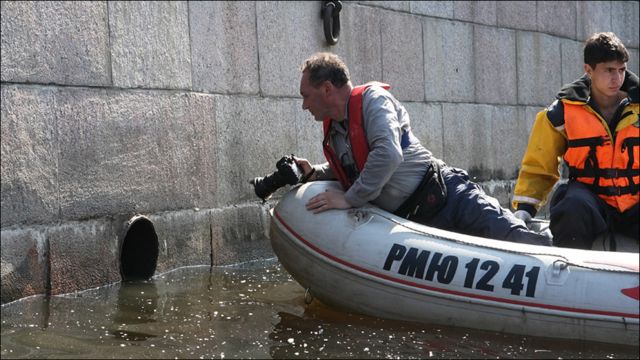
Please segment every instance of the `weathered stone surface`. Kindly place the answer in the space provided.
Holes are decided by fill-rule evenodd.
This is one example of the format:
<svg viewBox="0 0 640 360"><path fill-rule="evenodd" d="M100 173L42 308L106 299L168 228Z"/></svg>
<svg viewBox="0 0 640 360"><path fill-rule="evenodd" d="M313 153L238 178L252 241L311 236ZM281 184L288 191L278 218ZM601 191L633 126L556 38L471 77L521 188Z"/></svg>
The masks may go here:
<svg viewBox="0 0 640 360"><path fill-rule="evenodd" d="M180 267L194 265L211 265L212 253L212 235L210 210L191 209L187 210L154 214L148 217L153 224L158 237L159 251L156 273L160 273Z"/></svg>
<svg viewBox="0 0 640 360"><path fill-rule="evenodd" d="M1 259L1 283L0 300L2 304L28 296L39 294L44 294L47 290L47 280L48 269L47 256L48 246L45 229L41 228L37 229L32 228L26 229L11 229L3 228L0 233Z"/></svg>
<svg viewBox="0 0 640 360"><path fill-rule="evenodd" d="M454 9L453 18L460 20L477 23L488 25L496 25L497 21L497 1L453 1L453 5Z"/></svg>
<svg viewBox="0 0 640 360"><path fill-rule="evenodd" d="M266 207L252 205L215 210L211 213L213 260L213 265L223 265L263 258L269 258L274 256L270 243L267 236L270 219Z"/></svg>
<svg viewBox="0 0 640 360"><path fill-rule="evenodd" d="M576 39L576 1L536 1L537 7L537 30L545 33Z"/></svg>
<svg viewBox="0 0 640 360"><path fill-rule="evenodd" d="M409 1L411 13L422 15L444 18L450 19L454 17L454 5L455 1Z"/></svg>
<svg viewBox="0 0 640 360"><path fill-rule="evenodd" d="M638 49L640 40L638 18L638 14L640 10L640 5L638 1L611 1L611 30L620 38L627 48L633 48Z"/></svg>
<svg viewBox="0 0 640 360"><path fill-rule="evenodd" d="M499 2L499 6L497 6L497 25L501 27L526 30L537 30L536 15L536 1L510 1L508 2Z"/></svg>
<svg viewBox="0 0 640 360"><path fill-rule="evenodd" d="M255 18L256 14L256 2L241 1L237 2L196 2L189 2L189 19L191 43L191 52L194 90L219 93L246 93L255 94L259 92L257 30Z"/></svg>
<svg viewBox="0 0 640 360"><path fill-rule="evenodd" d="M639 59L639 53L638 49L628 49L630 57L629 61L627 65L629 70L630 70L636 74L640 74Z"/></svg>
<svg viewBox="0 0 640 360"><path fill-rule="evenodd" d="M0 74L2 81L74 85L104 86L111 84L109 56L109 37L107 19L107 2L66 2L20 1L3 1L1 23L1 49L2 57Z"/></svg>
<svg viewBox="0 0 640 360"><path fill-rule="evenodd" d="M59 206L58 181L57 132L56 119L53 111L57 89L49 87L8 85L1 86L1 163L1 210L0 215L2 227L15 224L44 223L51 222L58 218Z"/></svg>
<svg viewBox="0 0 640 360"><path fill-rule="evenodd" d="M410 5L411 1L406 1L402 0L400 1L359 1L360 4L369 6L373 6L382 8L387 9L403 11L410 11ZM343 2L343 5L347 2Z"/></svg>
<svg viewBox="0 0 640 360"><path fill-rule="evenodd" d="M296 134L295 143L295 148L292 150L296 156L308 159L313 164L317 164L326 162L323 152L322 143L324 136L322 122L316 121L308 111L303 111L301 106L302 99L290 100L291 105L284 103L283 107L293 109L294 114L294 118L287 120L293 122L290 126L295 127ZM275 163L272 162L271 167L275 170L273 167Z"/></svg>
<svg viewBox="0 0 640 360"><path fill-rule="evenodd" d="M407 36L407 34L422 34L422 24L420 18L414 15L398 14L387 14L381 19L382 27L382 49L383 81L391 84L394 88L394 94L398 99L406 101L424 101L424 78L422 40L421 36Z"/></svg>
<svg viewBox="0 0 640 360"><path fill-rule="evenodd" d="M443 106L443 125L445 161L450 165L468 170L470 175L474 181L513 179L517 177L517 169L527 144L522 139L527 137L527 123L519 118L518 108L511 106L500 106L465 104L445 104Z"/></svg>
<svg viewBox="0 0 640 360"><path fill-rule="evenodd" d="M474 62L476 102L498 104L515 104L517 100L517 93L513 90L517 89L516 60L516 39L514 31L474 25Z"/></svg>
<svg viewBox="0 0 640 360"><path fill-rule="evenodd" d="M49 243L50 280L51 294L61 294L112 283L120 280L119 260L119 236L122 230L123 219L118 218L114 220L101 219L82 222L69 222L51 227L46 230Z"/></svg>
<svg viewBox="0 0 640 360"><path fill-rule="evenodd" d="M443 129L442 104L429 104L413 102L404 102L403 104L409 115L411 120L411 127L414 134L420 141L423 146L433 153L433 155L441 159L445 156L443 148Z"/></svg>
<svg viewBox="0 0 640 360"><path fill-rule="evenodd" d="M315 2L290 2L284 7L281 2L256 2L258 38L258 49L260 56L260 87L262 95L271 96L299 96L300 68L304 60L317 51L331 51L324 38L323 25L320 15L320 4Z"/></svg>
<svg viewBox="0 0 640 360"><path fill-rule="evenodd" d="M382 71L382 53L381 24L379 20L382 15L383 10L375 8L363 7L355 7L343 2L343 9L340 14L341 18L341 32L338 42L333 48L329 50L338 54L342 57L349 69L352 82L355 86L372 80L382 81L383 76Z"/></svg>
<svg viewBox="0 0 640 360"><path fill-rule="evenodd" d="M213 206L216 193L216 183L213 165L215 144L214 96L154 91L123 91L68 89L58 95L55 111L58 123L59 143L59 188L60 210L64 219L78 219L125 212L143 212L150 213L172 209Z"/></svg>
<svg viewBox="0 0 640 360"><path fill-rule="evenodd" d="M529 105L550 103L553 100L561 85L561 56L560 42L559 38L543 34L527 32L518 32L517 37L518 103Z"/></svg>
<svg viewBox="0 0 640 360"><path fill-rule="evenodd" d="M425 96L427 101L471 102L475 99L473 39L473 26L465 23L441 20L434 20L428 19L423 22L424 32L424 50ZM451 56L454 52L457 56Z"/></svg>
<svg viewBox="0 0 640 360"><path fill-rule="evenodd" d="M222 96L217 99L215 116L217 132L216 157L216 169L218 206L223 206L258 200L249 181L257 176L263 176L273 173L276 169L275 164L283 156L292 153L298 149L296 136L297 132L295 120L301 111L299 106L291 106L291 101L276 100L251 97L232 97Z"/></svg>
<svg viewBox="0 0 640 360"><path fill-rule="evenodd" d="M577 11L576 17L577 25L577 41L582 43L595 32L611 31L611 1L576 1Z"/></svg>
<svg viewBox="0 0 640 360"><path fill-rule="evenodd" d="M579 78L584 74L583 42L561 39L562 69L561 81L562 85L570 83ZM556 93L561 89L557 88Z"/></svg>
<svg viewBox="0 0 640 360"><path fill-rule="evenodd" d="M113 73L113 85L120 87L132 87L182 89L192 88L191 71L188 7L186 1L160 2L109 1L108 6L110 33L111 56Z"/></svg>

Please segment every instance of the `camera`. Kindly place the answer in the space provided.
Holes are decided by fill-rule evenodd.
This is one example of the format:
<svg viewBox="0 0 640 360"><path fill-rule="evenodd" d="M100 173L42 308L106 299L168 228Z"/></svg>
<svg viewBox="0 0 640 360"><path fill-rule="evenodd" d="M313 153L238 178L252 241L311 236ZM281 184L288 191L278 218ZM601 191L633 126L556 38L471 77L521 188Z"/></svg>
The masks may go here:
<svg viewBox="0 0 640 360"><path fill-rule="evenodd" d="M278 189L286 185L294 185L302 182L304 178L304 174L294 159L294 155L293 154L289 156L283 156L276 164L277 171L264 177L257 177L250 181L250 182L254 187L255 194L264 201L272 195Z"/></svg>

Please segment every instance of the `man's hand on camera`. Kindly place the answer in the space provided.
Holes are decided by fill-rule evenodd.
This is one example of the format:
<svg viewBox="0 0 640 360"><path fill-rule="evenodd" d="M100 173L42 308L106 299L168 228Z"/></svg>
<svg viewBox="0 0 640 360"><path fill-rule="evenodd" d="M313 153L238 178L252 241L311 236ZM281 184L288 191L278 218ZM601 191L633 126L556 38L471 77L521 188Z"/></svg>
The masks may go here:
<svg viewBox="0 0 640 360"><path fill-rule="evenodd" d="M303 170L306 181L314 181L316 176L312 174L313 170L313 166L311 164L308 160L303 158L299 158L294 156L294 159L298 166Z"/></svg>
<svg viewBox="0 0 640 360"><path fill-rule="evenodd" d="M307 210L311 211L315 214L323 212L330 209L347 209L352 207L346 200L343 191L335 189L327 189L326 191L317 195L313 197L307 202L306 206Z"/></svg>

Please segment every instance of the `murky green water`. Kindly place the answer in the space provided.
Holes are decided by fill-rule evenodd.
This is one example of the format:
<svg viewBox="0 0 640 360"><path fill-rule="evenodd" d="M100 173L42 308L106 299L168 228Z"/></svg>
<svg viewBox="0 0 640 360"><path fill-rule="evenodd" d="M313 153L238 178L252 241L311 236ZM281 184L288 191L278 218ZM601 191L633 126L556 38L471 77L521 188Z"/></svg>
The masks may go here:
<svg viewBox="0 0 640 360"><path fill-rule="evenodd" d="M317 358L638 358L638 347L633 347L527 337L480 331L390 321L336 311L314 300L308 307L304 302L304 290L294 282L276 259L233 266L212 268L204 267L183 268L159 276L148 282L132 284L117 284L80 293L49 298L33 297L2 306L1 358Z"/></svg>

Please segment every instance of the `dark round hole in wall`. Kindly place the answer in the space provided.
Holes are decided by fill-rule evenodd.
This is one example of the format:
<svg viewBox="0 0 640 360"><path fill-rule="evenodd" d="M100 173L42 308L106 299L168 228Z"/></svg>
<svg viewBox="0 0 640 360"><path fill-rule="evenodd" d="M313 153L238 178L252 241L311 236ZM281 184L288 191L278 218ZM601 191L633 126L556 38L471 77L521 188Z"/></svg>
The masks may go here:
<svg viewBox="0 0 640 360"><path fill-rule="evenodd" d="M158 239L152 222L147 218L143 216L137 216L129 220L120 251L120 270L123 281L147 280L151 278L155 272L159 250Z"/></svg>

